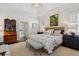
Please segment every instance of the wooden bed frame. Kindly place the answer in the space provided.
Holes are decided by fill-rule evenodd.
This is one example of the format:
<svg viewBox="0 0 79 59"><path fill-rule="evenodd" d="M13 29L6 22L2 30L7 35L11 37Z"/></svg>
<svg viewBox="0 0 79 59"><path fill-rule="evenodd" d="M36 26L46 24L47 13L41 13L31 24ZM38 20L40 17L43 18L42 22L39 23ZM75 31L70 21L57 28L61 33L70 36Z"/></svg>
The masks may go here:
<svg viewBox="0 0 79 59"><path fill-rule="evenodd" d="M54 31L59 30L61 30L61 33L59 33L63 35L64 33L64 27L55 26L53 27L49 27L45 28L46 31L52 29L54 29ZM36 55L36 51L40 51L41 52L41 51L47 53L49 56L50 54L49 55L46 49L43 48L39 49L34 49L27 41L26 46L26 47L29 46L30 50L33 49L35 50L34 55ZM56 50L57 48L61 46L61 44L55 47L54 48L52 51ZM41 55L43 54L39 54Z"/></svg>

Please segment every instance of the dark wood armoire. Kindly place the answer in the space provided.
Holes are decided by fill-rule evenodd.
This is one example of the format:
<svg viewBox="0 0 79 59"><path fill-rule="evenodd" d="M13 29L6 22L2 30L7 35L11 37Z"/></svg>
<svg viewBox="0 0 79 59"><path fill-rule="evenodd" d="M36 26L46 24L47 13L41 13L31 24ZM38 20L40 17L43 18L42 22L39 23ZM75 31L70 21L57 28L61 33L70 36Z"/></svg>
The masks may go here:
<svg viewBox="0 0 79 59"><path fill-rule="evenodd" d="M17 38L16 27L16 20L15 19L11 19L11 20L7 18L5 19L4 20L4 42L7 44L9 44L17 42Z"/></svg>

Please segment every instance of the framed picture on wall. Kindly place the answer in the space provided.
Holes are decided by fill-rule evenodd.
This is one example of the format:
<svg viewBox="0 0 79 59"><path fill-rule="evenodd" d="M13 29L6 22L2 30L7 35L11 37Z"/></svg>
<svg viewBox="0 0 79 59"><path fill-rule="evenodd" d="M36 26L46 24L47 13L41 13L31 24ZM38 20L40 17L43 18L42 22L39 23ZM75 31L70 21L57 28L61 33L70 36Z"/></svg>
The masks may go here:
<svg viewBox="0 0 79 59"><path fill-rule="evenodd" d="M36 28L37 27L37 23L32 23L32 28Z"/></svg>
<svg viewBox="0 0 79 59"><path fill-rule="evenodd" d="M51 16L50 17L50 26L58 26L58 14L56 14Z"/></svg>

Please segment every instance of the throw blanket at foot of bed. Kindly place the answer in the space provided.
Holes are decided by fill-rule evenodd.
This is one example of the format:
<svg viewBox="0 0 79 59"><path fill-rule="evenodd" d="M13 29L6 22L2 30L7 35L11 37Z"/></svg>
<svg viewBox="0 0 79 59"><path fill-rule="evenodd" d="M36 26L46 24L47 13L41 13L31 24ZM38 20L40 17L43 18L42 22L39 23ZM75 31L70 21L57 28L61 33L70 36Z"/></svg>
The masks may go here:
<svg viewBox="0 0 79 59"><path fill-rule="evenodd" d="M33 35L29 36L28 43L33 47L36 49L44 48L45 49L48 51L48 54L51 54L53 49L54 49L54 47L60 44L61 42L62 44L62 36L51 36L42 34L40 35L36 34L38 35Z"/></svg>

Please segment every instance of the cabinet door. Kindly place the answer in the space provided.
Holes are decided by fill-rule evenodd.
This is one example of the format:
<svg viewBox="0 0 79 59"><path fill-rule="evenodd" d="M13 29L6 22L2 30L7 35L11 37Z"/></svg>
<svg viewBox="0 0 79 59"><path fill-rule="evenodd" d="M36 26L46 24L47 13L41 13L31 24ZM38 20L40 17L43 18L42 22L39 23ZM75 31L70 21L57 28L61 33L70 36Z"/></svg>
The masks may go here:
<svg viewBox="0 0 79 59"><path fill-rule="evenodd" d="M67 42L67 36L64 35L63 38L63 44L66 44Z"/></svg>
<svg viewBox="0 0 79 59"><path fill-rule="evenodd" d="M9 30L16 32L16 20L12 19L11 22L11 29Z"/></svg>
<svg viewBox="0 0 79 59"><path fill-rule="evenodd" d="M79 37L76 37L75 41L77 41L75 43L77 44L75 46L77 47L75 48L79 50Z"/></svg>
<svg viewBox="0 0 79 59"><path fill-rule="evenodd" d="M10 31L11 23L10 25L10 20L8 19L4 19L4 30L6 31Z"/></svg>

